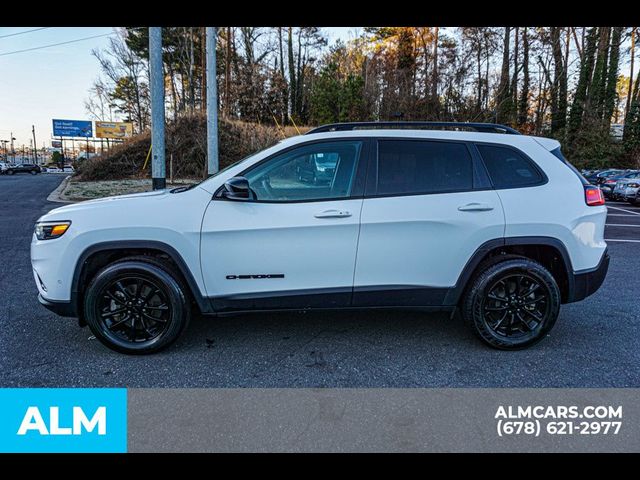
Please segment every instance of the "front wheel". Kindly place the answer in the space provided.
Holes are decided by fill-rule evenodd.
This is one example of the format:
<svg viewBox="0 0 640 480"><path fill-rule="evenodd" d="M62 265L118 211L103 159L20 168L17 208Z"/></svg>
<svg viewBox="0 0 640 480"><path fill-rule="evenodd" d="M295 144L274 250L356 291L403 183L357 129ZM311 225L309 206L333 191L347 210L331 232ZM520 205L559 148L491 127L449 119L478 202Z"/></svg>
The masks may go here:
<svg viewBox="0 0 640 480"><path fill-rule="evenodd" d="M555 280L549 271L537 262L524 258L511 258L490 266L478 274L464 296L462 312L464 318L471 326L476 334L487 344L497 349L512 350L528 347L540 341L553 327L558 317L561 301L559 289Z"/></svg>
<svg viewBox="0 0 640 480"><path fill-rule="evenodd" d="M32 170L29 172L33 175L36 175L38 172L34 170Z"/></svg>
<svg viewBox="0 0 640 480"><path fill-rule="evenodd" d="M156 352L165 348L175 341L188 323L190 310L186 289L179 276L170 266L151 258L135 257L117 262L102 269L92 280L86 291L84 305L85 318L92 332L104 345L119 352L131 354L144 354Z"/></svg>
<svg viewBox="0 0 640 480"><path fill-rule="evenodd" d="M12 170L10 170L6 173L9 175L13 175L15 172Z"/></svg>

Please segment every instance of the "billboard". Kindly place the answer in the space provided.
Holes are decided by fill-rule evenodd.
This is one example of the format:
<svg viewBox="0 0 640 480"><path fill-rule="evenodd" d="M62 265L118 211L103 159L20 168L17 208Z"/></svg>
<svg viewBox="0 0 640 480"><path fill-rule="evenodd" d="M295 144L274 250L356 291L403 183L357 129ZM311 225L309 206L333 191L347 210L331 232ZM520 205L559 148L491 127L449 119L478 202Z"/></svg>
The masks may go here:
<svg viewBox="0 0 640 480"><path fill-rule="evenodd" d="M96 138L127 138L133 136L133 124L129 122L104 122L96 121Z"/></svg>
<svg viewBox="0 0 640 480"><path fill-rule="evenodd" d="M60 137L84 137L88 138L92 137L92 121L72 120L53 119L53 135Z"/></svg>

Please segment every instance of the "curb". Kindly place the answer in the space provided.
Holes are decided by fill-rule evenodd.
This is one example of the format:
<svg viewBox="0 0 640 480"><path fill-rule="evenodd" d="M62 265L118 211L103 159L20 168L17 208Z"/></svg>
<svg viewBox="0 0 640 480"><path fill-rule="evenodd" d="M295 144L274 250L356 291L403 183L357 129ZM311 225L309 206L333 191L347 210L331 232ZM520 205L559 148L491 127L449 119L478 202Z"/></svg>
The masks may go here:
<svg viewBox="0 0 640 480"><path fill-rule="evenodd" d="M69 204L73 203L77 203L76 201L68 200L64 200L61 196L68 184L72 176L73 175L68 175L60 184L55 190L51 192L47 198L47 201L52 202Z"/></svg>

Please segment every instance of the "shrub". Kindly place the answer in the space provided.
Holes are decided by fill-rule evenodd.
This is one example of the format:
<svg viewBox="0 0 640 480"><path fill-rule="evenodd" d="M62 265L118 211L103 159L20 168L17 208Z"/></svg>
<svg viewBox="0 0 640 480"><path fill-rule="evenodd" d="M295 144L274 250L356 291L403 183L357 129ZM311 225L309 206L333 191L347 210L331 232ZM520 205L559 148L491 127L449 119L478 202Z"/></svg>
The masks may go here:
<svg viewBox="0 0 640 480"><path fill-rule="evenodd" d="M173 164L173 177L178 178L186 178L201 179L206 177L206 117L202 115L180 117L175 123L168 124L166 128L166 174L170 176L170 165ZM151 138L148 131L134 137L125 143L114 147L104 154L79 163L78 168L79 180L84 181L108 180L132 178L148 178L151 174L151 158L143 172L143 166L149 150ZM242 158L274 144L285 136L297 135L297 131L292 127L286 127L283 133L275 127L230 120L220 119L219 124L219 161L221 169Z"/></svg>

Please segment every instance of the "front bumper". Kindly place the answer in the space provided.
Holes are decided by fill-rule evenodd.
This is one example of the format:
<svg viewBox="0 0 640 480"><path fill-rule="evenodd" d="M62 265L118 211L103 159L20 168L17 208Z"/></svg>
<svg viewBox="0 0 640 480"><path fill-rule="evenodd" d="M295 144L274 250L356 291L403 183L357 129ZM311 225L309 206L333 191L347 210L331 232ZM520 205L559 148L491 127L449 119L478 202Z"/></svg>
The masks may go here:
<svg viewBox="0 0 640 480"><path fill-rule="evenodd" d="M591 295L597 291L603 283L608 271L610 259L607 248L604 253L597 267L587 270L578 271L573 273L570 282L572 286L569 297L566 303L570 303L579 301Z"/></svg>
<svg viewBox="0 0 640 480"><path fill-rule="evenodd" d="M62 317L77 317L77 314L74 302L53 301L46 299L40 294L38 294L38 299L41 305L56 314Z"/></svg>

